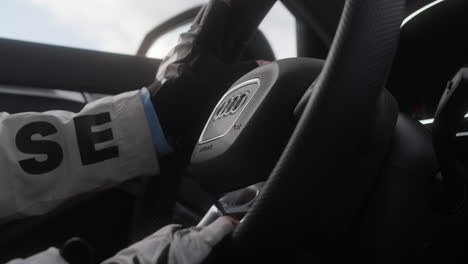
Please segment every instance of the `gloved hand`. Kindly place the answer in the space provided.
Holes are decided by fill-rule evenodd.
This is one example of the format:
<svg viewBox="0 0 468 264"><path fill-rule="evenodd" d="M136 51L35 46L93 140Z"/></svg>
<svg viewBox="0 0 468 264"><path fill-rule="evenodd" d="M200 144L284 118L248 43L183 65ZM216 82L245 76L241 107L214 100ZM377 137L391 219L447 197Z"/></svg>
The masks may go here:
<svg viewBox="0 0 468 264"><path fill-rule="evenodd" d="M199 137L208 118L218 101L236 80L259 65L257 62L232 62L231 58L238 48L236 36L230 36L237 30L231 30L234 25L227 22L232 14L231 0L212 0L203 7L197 16L190 30L180 36L179 42L163 61L160 66L157 74L155 83L148 88L152 97L152 101L167 139L183 161L188 161L192 151Z"/></svg>
<svg viewBox="0 0 468 264"><path fill-rule="evenodd" d="M211 224L202 228L195 227L183 229L178 225L173 225L167 226L143 240L121 251L114 257L102 263L105 264L124 264L137 263L141 264L160 263L174 263L197 264L202 262L211 252L214 246L218 245L222 240L234 230L238 222L228 217L221 217Z"/></svg>

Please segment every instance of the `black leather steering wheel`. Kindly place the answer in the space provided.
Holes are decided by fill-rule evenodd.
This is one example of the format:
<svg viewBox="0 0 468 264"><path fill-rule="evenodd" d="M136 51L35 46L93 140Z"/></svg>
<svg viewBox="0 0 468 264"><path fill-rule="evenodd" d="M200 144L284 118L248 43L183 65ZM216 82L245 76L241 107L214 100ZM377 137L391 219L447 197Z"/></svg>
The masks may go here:
<svg viewBox="0 0 468 264"><path fill-rule="evenodd" d="M229 90L216 107L202 134L192 157L192 175L204 188L213 193L219 193L267 179L266 188L233 236L233 246L245 256L261 255L267 252L271 256L282 255L281 249L303 242L323 244L332 241L341 241L353 225L380 170L389 147L391 134L385 131L394 128L398 114L398 109L394 101L383 88L395 54L405 7L405 0L347 0L334 41L327 59L324 64L317 60L295 59L275 62L257 69L243 77ZM243 24L255 28L275 1L271 0L237 2L237 8L243 9ZM306 104L298 119L294 119L294 109L307 89ZM210 184L215 177L223 177L225 184Z"/></svg>

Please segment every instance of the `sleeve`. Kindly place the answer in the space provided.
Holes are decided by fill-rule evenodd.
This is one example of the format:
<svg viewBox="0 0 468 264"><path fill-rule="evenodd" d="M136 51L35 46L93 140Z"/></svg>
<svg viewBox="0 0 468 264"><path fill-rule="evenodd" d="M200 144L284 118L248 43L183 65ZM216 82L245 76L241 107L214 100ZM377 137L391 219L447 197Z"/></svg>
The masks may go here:
<svg viewBox="0 0 468 264"><path fill-rule="evenodd" d="M135 91L100 99L85 106L81 112L52 111L41 113L26 113L14 114L0 113L0 222L20 217L44 214L64 201L78 194L104 189L135 177L155 175L159 173L159 165L151 131L140 91Z"/></svg>

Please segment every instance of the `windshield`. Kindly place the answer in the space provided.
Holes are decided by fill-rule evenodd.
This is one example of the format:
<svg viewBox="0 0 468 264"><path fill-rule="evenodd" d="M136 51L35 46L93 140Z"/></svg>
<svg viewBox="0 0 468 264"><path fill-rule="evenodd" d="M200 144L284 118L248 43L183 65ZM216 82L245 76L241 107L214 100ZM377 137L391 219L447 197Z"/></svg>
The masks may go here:
<svg viewBox="0 0 468 264"><path fill-rule="evenodd" d="M21 0L3 1L0 11L0 37L73 47L126 54L135 54L145 34L162 22L179 13L207 1L199 0L173 0L169 1L155 0ZM279 58L283 57L294 56L296 47L295 42L294 19L282 4L278 3L267 18L262 24L261 28L271 43L276 54ZM149 56L161 57L161 52L151 52ZM173 45L171 41L166 46Z"/></svg>

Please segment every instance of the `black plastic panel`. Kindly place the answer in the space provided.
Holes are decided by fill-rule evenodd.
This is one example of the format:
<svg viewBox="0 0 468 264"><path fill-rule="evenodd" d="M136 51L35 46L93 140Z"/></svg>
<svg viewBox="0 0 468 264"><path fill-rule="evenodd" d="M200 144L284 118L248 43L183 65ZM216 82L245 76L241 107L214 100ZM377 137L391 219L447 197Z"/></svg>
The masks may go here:
<svg viewBox="0 0 468 264"><path fill-rule="evenodd" d="M0 112L7 112L11 114L15 113L26 112L42 112L51 110L55 110L59 109L74 112L79 112L85 104L73 101L31 96L0 94Z"/></svg>
<svg viewBox="0 0 468 264"><path fill-rule="evenodd" d="M0 84L17 85L67 90L83 91L106 94L116 94L141 88L152 83L160 61L143 57L116 54L57 46L5 39L0 39Z"/></svg>

